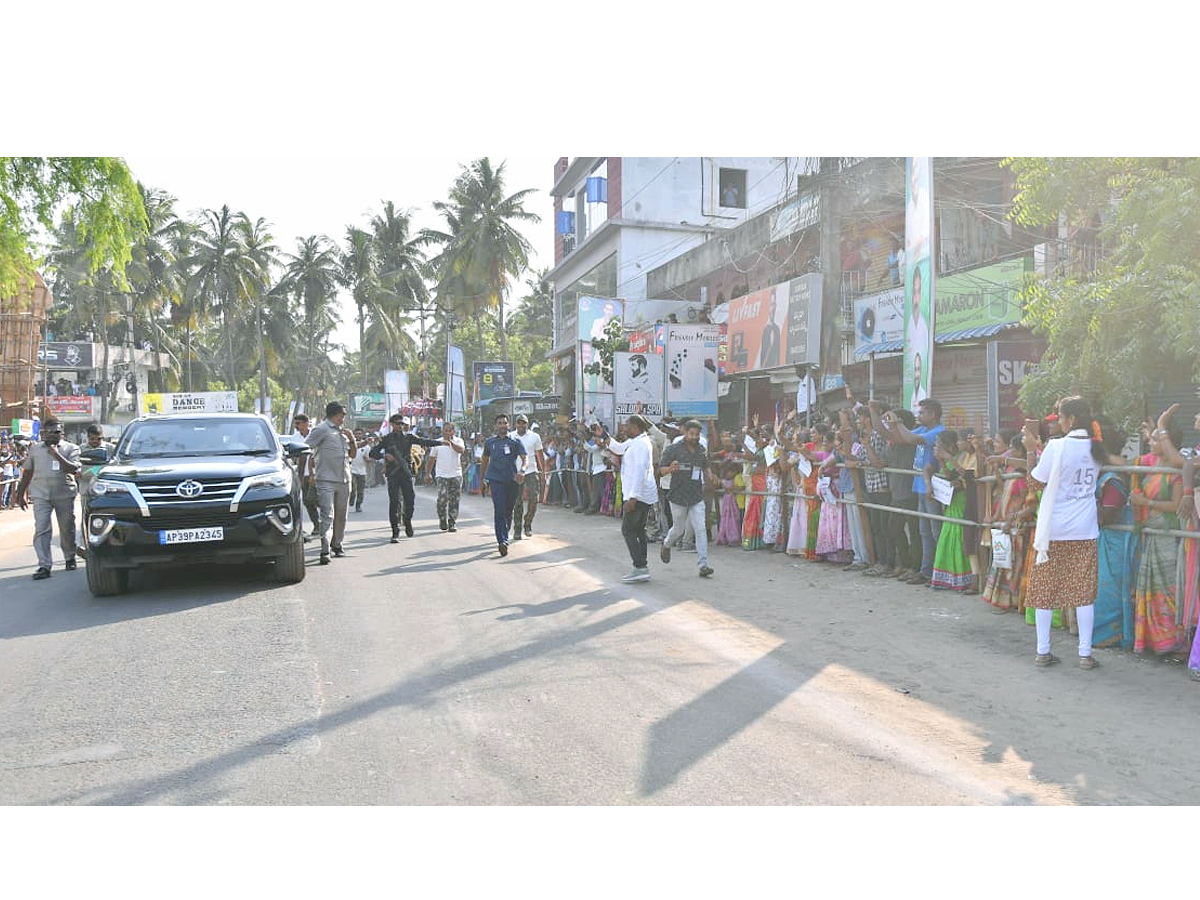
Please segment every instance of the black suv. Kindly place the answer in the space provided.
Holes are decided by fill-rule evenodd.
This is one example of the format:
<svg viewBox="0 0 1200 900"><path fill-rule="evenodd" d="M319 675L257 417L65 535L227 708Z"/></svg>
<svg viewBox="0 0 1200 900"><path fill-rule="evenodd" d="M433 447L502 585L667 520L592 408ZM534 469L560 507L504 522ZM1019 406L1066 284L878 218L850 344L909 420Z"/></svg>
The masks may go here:
<svg viewBox="0 0 1200 900"><path fill-rule="evenodd" d="M116 595L126 589L130 569L149 566L273 561L278 581L299 583L305 575L301 520L301 484L293 462L310 450L301 442L277 436L266 419L254 414L215 413L140 417L126 427L112 455L105 448L83 449L81 464L95 467L81 485L84 533L87 540L87 582L93 595Z"/></svg>

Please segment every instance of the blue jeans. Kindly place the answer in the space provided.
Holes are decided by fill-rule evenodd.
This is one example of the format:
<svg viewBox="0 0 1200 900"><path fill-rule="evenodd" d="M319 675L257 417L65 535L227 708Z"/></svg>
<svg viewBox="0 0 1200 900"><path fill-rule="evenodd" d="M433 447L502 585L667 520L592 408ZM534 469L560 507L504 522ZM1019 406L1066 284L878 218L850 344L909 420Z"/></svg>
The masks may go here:
<svg viewBox="0 0 1200 900"><path fill-rule="evenodd" d="M942 522L924 518L919 518L919 530L922 546L921 574L926 577L931 577L936 550L941 530ZM935 500L931 493L918 494L918 512L940 515L943 513L942 505Z"/></svg>
<svg viewBox="0 0 1200 900"><path fill-rule="evenodd" d="M516 500L517 493L522 487L516 482L509 482L488 480L487 484L493 501L494 511L494 524L497 543L509 544L509 529Z"/></svg>

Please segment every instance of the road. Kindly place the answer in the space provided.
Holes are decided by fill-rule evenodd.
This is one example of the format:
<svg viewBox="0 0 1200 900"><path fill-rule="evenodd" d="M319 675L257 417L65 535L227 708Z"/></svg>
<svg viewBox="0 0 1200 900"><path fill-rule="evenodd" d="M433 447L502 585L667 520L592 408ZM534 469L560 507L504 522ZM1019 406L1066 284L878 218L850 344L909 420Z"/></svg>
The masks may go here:
<svg viewBox="0 0 1200 900"><path fill-rule="evenodd" d="M301 585L279 586L253 568L181 570L135 579L129 595L92 599L81 570L33 583L29 532L13 512L0 518L0 803L38 805L777 805L1200 804L1193 720L1200 693L1179 666L1099 650L1100 670L1076 669L1069 635L1055 631L1055 647L1065 665L1035 670L1033 630L1014 616L995 616L982 601L850 574L766 551L713 550L711 579L696 578L694 555L680 553L665 567L652 544L650 584L620 585L629 564L617 521L542 508L533 535L500 559L491 535L491 500L465 496L457 534L438 531L432 489L418 489L415 537L389 545L384 490L368 490L364 514L350 514L345 558L309 570Z"/></svg>

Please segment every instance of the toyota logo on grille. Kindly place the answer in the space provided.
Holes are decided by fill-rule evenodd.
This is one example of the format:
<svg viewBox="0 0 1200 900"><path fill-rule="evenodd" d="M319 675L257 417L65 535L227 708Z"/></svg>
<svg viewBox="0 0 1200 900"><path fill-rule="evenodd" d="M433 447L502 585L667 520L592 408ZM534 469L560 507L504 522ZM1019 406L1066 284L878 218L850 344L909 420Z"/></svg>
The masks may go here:
<svg viewBox="0 0 1200 900"><path fill-rule="evenodd" d="M178 484L175 490L179 496L187 499L191 499L199 496L203 491L203 485L198 481L189 479Z"/></svg>

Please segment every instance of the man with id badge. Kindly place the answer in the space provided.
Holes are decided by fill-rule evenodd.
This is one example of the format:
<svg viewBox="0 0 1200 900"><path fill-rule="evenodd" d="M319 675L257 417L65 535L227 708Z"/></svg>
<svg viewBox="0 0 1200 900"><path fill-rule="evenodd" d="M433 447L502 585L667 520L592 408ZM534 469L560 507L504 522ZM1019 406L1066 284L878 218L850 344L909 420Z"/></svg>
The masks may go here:
<svg viewBox="0 0 1200 900"><path fill-rule="evenodd" d="M523 444L508 435L508 415L501 414L495 418L496 434L485 442L481 466L483 476L493 500L495 531L499 552L502 557L508 555L509 531L518 490L522 489L527 454Z"/></svg>
<svg viewBox="0 0 1200 900"><path fill-rule="evenodd" d="M57 419L51 417L42 422L40 434L43 442L30 445L16 493L17 502L22 510L27 509L26 490L33 502L35 527L33 544L38 560L38 568L33 576L34 581L50 578L52 565L51 547L52 513L57 517L61 545L65 560L64 567L67 571L76 569L75 517L76 475L81 469L79 445L62 440L61 427Z"/></svg>
<svg viewBox="0 0 1200 900"><path fill-rule="evenodd" d="M658 472L661 477L671 476L667 497L672 509L672 525L661 546L660 559L665 563L670 563L672 546L682 539L689 522L695 537L699 577L707 577L713 575L713 569L708 566L705 515L704 481L708 462L706 453L700 442L701 425L698 421L690 420L683 425L683 440L664 448Z"/></svg>

